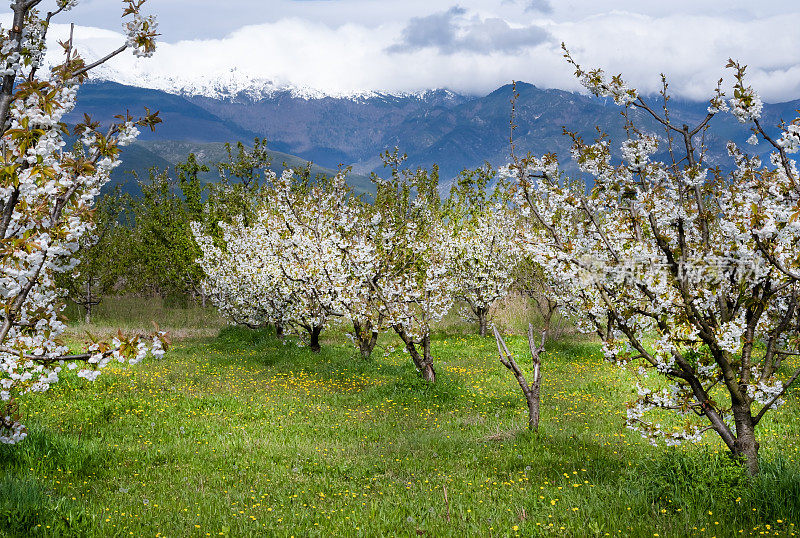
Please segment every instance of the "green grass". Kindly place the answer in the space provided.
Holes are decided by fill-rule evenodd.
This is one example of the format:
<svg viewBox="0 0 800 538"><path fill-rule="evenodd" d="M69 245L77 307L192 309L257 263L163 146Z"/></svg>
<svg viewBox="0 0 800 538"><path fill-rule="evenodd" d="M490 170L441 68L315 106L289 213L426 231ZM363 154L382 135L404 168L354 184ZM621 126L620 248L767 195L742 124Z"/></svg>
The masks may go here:
<svg viewBox="0 0 800 538"><path fill-rule="evenodd" d="M497 360L494 340L455 334L438 334L432 345L439 377L435 386L421 382L406 354L399 350L365 363L336 333L329 334L320 356L261 332L226 327L218 336L183 340L161 361L110 370L92 384L70 375L49 393L26 398L22 409L31 434L21 446L0 448L0 531L12 536L417 536L675 536L790 535L800 523L800 484L798 390L789 395L789 403L765 421L761 429L762 476L750 481L711 435L701 446L655 449L624 428L625 402L632 396L630 375L604 362L598 344L574 337L551 346L544 359L541 433L537 437L525 431L525 403L514 381ZM521 354L527 345L521 337L510 337L509 345Z"/></svg>
<svg viewBox="0 0 800 538"><path fill-rule="evenodd" d="M119 329L152 331L154 321L160 328L168 330L179 337L215 335L227 323L210 304L205 308L183 297L162 299L158 298L126 296L111 296L105 298L94 310L91 325L83 324L84 310L74 303L68 303L63 314L70 324L70 333L79 334L86 330L103 335L110 332L114 333Z"/></svg>

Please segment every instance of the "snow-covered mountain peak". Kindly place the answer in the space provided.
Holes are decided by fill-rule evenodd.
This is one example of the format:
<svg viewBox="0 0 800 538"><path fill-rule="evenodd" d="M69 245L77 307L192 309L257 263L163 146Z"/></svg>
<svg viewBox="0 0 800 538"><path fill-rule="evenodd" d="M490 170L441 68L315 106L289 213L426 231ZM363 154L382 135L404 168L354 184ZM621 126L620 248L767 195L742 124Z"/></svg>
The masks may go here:
<svg viewBox="0 0 800 538"><path fill-rule="evenodd" d="M422 100L438 99L444 101L453 101L463 99L460 95L446 89L427 89L411 92L394 92L370 90L324 91L307 86L300 86L251 75L235 68L222 72L190 78L165 75L155 75L147 73L126 74L106 66L102 66L92 73L92 80L117 82L125 85L158 90L177 95L188 96L199 96L222 100L233 100L246 99L258 101L284 95L296 98L310 100L330 98L347 99L358 101L380 98L416 98Z"/></svg>

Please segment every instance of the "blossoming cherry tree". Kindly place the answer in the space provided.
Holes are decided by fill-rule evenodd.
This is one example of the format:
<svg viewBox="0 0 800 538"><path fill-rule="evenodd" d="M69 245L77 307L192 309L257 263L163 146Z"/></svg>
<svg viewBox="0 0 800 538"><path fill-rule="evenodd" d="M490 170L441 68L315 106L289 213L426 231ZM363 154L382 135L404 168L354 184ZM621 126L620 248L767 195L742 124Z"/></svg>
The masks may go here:
<svg viewBox="0 0 800 538"><path fill-rule="evenodd" d="M744 66L732 61L728 65L734 72L733 97L727 99L719 84L709 104L707 114L694 128L678 122L669 114L667 84L662 91L663 106L658 110L619 76L607 78L601 69L586 71L566 53L580 80L595 95L608 97L625 107L628 133L618 161L605 134L591 143L572 133L572 157L595 184L587 195L584 186L566 180L554 155L521 159L511 167L520 183L520 205L537 223L528 230L528 248L550 278L569 285L557 286L558 302L582 320L582 329L596 331L603 340L606 358L621 365L638 365L637 399L628 406L627 424L650 440L663 439L668 445L698 439L706 430L713 430L735 456L745 457L750 473L758 473L757 427L767 412L781 405L786 390L800 374L784 370L785 357L797 354L800 342L798 298L800 273L800 177L790 155L800 147L798 120L777 126L777 134L771 134L761 121L762 101L746 80ZM751 129L756 139L765 141L774 149L767 164L729 142L730 165L727 170L707 165L704 141L716 115L727 110ZM629 109L643 110L662 130L661 134L634 125ZM660 147L669 157L663 162L652 158ZM669 418L675 411L684 418L678 421ZM656 380L647 380L648 372L657 374Z"/></svg>
<svg viewBox="0 0 800 538"><path fill-rule="evenodd" d="M45 58L47 34L54 17L75 7L77 0L57 0L47 13L40 11L44 0L14 0L11 4L13 18L11 28L0 31L0 139L0 329L0 443L17 443L28 434L17 413L17 399L30 391L45 391L58 380L62 367L79 368L78 375L92 381L111 360L133 363L141 361L151 349L155 356L163 354L164 333L145 338L120 335L110 342L92 342L83 353L73 354L59 337L65 328L58 316L63 306L63 292L55 285L55 275L73 270L77 262L74 255L83 237L93 233L92 206L103 185L108 181L113 168L119 164L120 148L134 141L140 126L152 127L161 120L153 113L137 119L125 114L104 130L88 117L70 130L63 117L74 108L78 88L90 70L129 48L136 56L149 57L155 51L156 19L139 14L145 0L125 0L123 13L126 42L113 52L89 64L76 52L72 38L61 43L64 54L62 61L49 67ZM71 134L81 142L72 150L65 150L65 136Z"/></svg>

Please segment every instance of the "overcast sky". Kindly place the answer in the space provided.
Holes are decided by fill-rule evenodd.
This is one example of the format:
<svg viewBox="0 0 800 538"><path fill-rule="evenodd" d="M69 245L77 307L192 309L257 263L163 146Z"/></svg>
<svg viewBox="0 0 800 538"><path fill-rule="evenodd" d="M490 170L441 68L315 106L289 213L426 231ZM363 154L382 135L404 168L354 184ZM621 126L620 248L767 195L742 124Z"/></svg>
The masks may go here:
<svg viewBox="0 0 800 538"><path fill-rule="evenodd" d="M148 0L146 10L158 16L162 43L154 58L142 61L126 55L111 66L118 80L156 85L170 78L180 84L197 84L235 72L234 77L263 79L336 93L364 90L410 91L446 87L460 92L485 93L512 80L522 80L544 87L580 89L560 53L560 42L565 41L579 63L623 74L628 81L645 92L658 90L660 72L667 74L676 95L705 100L718 79L725 74L724 65L729 56L748 64L752 83L769 102L800 98L800 4L797 0L762 1L676 0L661 2L642 0L464 0L456 1L426 0ZM114 0L82 0L79 6L59 21L80 23L76 34L87 58L114 47L119 41L121 3ZM54 30L54 36L66 31L63 27Z"/></svg>

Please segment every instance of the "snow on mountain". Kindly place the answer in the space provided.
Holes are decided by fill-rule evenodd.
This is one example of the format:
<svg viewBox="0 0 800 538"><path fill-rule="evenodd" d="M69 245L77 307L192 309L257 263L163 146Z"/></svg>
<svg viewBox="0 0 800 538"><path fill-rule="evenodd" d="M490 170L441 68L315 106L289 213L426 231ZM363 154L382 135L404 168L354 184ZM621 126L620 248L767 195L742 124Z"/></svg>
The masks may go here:
<svg viewBox="0 0 800 538"><path fill-rule="evenodd" d="M331 98L361 101L390 97L426 100L435 96L441 100L457 99L462 96L446 89L426 89L414 92L395 92L368 90L345 92L327 92L306 86L299 86L254 76L235 68L214 74L204 73L200 77L186 78L146 73L127 74L105 65L92 72L92 79L96 81L108 81L126 85L163 91L174 95L206 97L221 100L247 99L257 101L272 98L279 95L288 95L294 98L309 100Z"/></svg>

